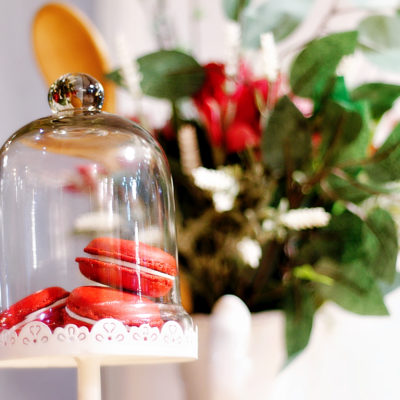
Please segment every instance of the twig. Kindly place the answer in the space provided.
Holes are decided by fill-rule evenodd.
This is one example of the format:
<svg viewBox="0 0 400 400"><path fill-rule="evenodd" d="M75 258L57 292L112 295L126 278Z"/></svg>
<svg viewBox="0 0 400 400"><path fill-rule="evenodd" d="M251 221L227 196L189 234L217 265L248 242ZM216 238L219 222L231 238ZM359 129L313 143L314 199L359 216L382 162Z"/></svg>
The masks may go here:
<svg viewBox="0 0 400 400"><path fill-rule="evenodd" d="M280 252L281 244L275 241L270 241L267 248L263 255L261 263L254 276L253 280L251 284L252 292L249 302L250 306L255 302L258 296L262 290L264 286L270 277L274 270L274 265L276 265L276 260Z"/></svg>

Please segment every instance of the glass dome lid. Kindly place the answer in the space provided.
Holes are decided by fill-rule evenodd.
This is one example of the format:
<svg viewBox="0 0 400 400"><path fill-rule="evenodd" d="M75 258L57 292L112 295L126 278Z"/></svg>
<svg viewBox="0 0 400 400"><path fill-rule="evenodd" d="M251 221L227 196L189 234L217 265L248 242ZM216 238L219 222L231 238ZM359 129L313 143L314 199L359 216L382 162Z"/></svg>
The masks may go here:
<svg viewBox="0 0 400 400"><path fill-rule="evenodd" d="M4 365L35 365L38 359L46 357L48 364L68 365L70 358L82 354L95 354L104 364L129 363L145 358L177 360L197 358L197 334L190 317L181 306L177 257L173 187L167 160L161 148L150 134L132 121L101 111L104 95L100 83L87 74L67 74L58 79L49 89L49 103L53 114L28 124L11 136L0 151L0 359Z"/></svg>

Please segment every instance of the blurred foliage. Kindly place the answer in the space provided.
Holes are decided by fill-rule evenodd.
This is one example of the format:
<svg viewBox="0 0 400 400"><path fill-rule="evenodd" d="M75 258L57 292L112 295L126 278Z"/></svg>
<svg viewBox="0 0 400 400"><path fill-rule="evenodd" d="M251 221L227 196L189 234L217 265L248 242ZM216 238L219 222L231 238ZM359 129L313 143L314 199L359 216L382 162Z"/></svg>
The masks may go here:
<svg viewBox="0 0 400 400"><path fill-rule="evenodd" d="M239 295L253 312L281 308L286 314L286 337L288 356L292 357L306 346L311 335L314 313L325 300L332 300L347 310L364 315L387 315L382 289L392 285L396 277L396 261L398 250L397 228L392 214L380 201L381 197L398 193L400 173L400 125L396 126L381 146L375 149L372 140L376 124L389 111L400 94L400 86L385 82L368 82L350 90L337 70L344 58L360 52L372 62L382 67L399 70L400 18L395 9L391 15L368 15L354 30L316 36L298 50L288 71L271 83L264 77L260 80L251 73L240 71L236 77L217 74L219 65L201 66L191 55L173 50L161 50L137 59L142 77L141 86L144 94L173 101L171 122L155 133L169 159L176 188L180 263L190 284L195 312L210 312L220 296L229 293ZM226 17L237 22L241 26L243 48L258 48L260 33L273 32L277 42L289 36L305 18L313 4L311 0L288 0L261 2L238 0L223 0L222 4ZM178 131L184 124L193 126L202 164L210 170L227 172L239 185L231 208L223 211L216 209L212 191L199 187L192 176L183 170ZM330 215L330 221L324 226L297 227L283 225L281 217L291 211L319 208ZM255 240L262 251L257 268L250 266L237 250L244 237ZM398 2L353 0L354 5L376 10L382 4L394 6ZM186 98L191 100L198 114L187 119L179 105ZM124 85L120 71L116 70L107 75L118 84ZM273 99L273 91L284 80L289 86ZM312 104L308 112L300 111L300 102Z"/></svg>

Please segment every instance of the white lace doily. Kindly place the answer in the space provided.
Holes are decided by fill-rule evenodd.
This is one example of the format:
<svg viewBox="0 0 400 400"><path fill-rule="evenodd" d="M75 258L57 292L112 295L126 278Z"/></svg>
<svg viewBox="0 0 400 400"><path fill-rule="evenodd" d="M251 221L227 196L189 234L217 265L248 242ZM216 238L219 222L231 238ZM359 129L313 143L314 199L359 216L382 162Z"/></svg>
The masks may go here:
<svg viewBox="0 0 400 400"><path fill-rule="evenodd" d="M38 321L31 322L24 326L18 334L12 329L3 331L0 335L0 366L36 366L73 365L74 358L87 357L98 357L104 365L111 365L141 362L183 361L197 359L197 330L189 329L184 330L176 321L169 321L164 324L161 329L144 324L138 327L127 327L117 320L108 318L96 322L90 331L85 327L81 327L71 324L57 328L52 332L48 326Z"/></svg>

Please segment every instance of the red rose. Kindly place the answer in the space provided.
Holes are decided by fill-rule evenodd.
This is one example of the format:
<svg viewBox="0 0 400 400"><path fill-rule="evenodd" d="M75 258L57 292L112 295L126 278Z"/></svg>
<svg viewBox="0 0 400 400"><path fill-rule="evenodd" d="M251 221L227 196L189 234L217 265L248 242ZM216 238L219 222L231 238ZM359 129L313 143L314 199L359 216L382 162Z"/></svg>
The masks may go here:
<svg viewBox="0 0 400 400"><path fill-rule="evenodd" d="M250 72L244 64L241 65L237 79L233 84L233 90L227 91L226 86L228 81L222 64L211 63L204 67L206 74L205 82L202 88L194 97L194 102L207 130L212 145L218 147L224 147L228 153L242 151L247 147L258 146L261 137L260 112L257 104L256 97L260 97L265 104L268 93L268 82L264 79L253 80Z"/></svg>
<svg viewBox="0 0 400 400"><path fill-rule="evenodd" d="M256 130L260 130L260 112L257 106L256 101L256 88L253 83L249 82L238 86L235 93L233 95L231 101L236 104L236 111L234 119L234 122L240 121L246 123L250 125ZM263 96L265 102L264 95L260 89L259 94Z"/></svg>
<svg viewBox="0 0 400 400"><path fill-rule="evenodd" d="M223 133L222 128L223 114L228 98L225 92L224 87L226 80L223 64L210 63L203 67L206 75L204 84L199 92L195 95L193 99L197 109L206 127L212 145L219 147L223 145Z"/></svg>
<svg viewBox="0 0 400 400"><path fill-rule="evenodd" d="M258 146L260 142L260 134L259 129L255 130L252 126L244 122L236 121L230 125L226 132L226 148L229 153L235 152L239 152L243 150L247 147L251 147Z"/></svg>
<svg viewBox="0 0 400 400"><path fill-rule="evenodd" d="M226 103L227 97L224 87L227 79L225 73L225 69L223 64L209 63L204 66L205 74L205 80L203 85L200 91L195 95L194 100L197 105L201 107L201 103L206 99L210 98L214 98L220 105Z"/></svg>

